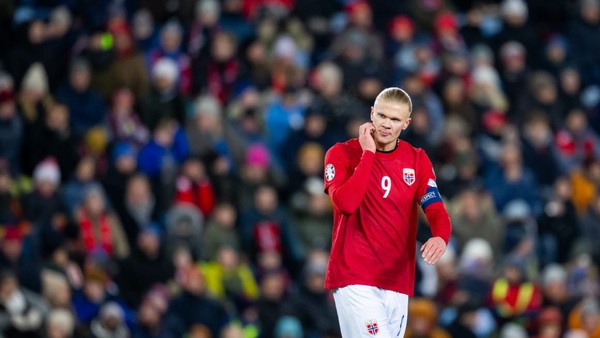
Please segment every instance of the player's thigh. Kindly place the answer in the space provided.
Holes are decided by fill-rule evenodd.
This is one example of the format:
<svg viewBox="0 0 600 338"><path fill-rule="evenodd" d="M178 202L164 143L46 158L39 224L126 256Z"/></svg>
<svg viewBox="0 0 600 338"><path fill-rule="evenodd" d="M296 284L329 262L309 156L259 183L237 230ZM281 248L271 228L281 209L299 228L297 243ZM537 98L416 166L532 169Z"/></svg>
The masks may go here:
<svg viewBox="0 0 600 338"><path fill-rule="evenodd" d="M405 334L408 318L408 308L409 296L405 294L392 291L386 291L386 297L385 301L387 308L388 312L389 324L390 329L394 337L404 337L404 332Z"/></svg>
<svg viewBox="0 0 600 338"><path fill-rule="evenodd" d="M389 314L385 304L385 294L383 290L374 287L358 285L353 285L337 289L334 293L334 298L340 324L340 327L343 338L364 338L368 337L389 338L396 337L394 332L390 328L388 318Z"/></svg>

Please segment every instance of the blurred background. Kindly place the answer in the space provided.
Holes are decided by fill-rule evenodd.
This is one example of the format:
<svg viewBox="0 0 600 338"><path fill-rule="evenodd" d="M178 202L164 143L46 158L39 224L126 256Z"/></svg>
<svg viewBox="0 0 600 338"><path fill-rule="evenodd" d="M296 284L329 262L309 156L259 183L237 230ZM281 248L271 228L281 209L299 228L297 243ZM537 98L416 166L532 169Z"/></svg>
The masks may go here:
<svg viewBox="0 0 600 338"><path fill-rule="evenodd" d="M331 240L332 208L322 189L323 156L329 147L356 135L359 125L367 120L375 96L386 86L403 87L413 98L412 126L400 136L430 154L455 229L447 252L435 267L418 260L416 296L410 303L407 337L440 338L600 337L599 276L600 244L600 0L525 0L369 0L0 0L0 337L188 338L315 338L340 336L333 300L323 283ZM422 216L417 239L422 242L431 234Z"/></svg>

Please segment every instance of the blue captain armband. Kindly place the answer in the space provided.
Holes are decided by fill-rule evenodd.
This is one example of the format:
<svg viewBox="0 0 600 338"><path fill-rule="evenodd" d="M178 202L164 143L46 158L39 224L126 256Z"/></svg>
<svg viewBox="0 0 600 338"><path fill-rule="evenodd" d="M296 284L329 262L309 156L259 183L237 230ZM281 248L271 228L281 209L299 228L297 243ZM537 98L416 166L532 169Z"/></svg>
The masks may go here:
<svg viewBox="0 0 600 338"><path fill-rule="evenodd" d="M421 198L419 202L419 203L423 209L424 209L431 204L437 202L442 202L442 199L437 187L434 187L428 186L426 192Z"/></svg>

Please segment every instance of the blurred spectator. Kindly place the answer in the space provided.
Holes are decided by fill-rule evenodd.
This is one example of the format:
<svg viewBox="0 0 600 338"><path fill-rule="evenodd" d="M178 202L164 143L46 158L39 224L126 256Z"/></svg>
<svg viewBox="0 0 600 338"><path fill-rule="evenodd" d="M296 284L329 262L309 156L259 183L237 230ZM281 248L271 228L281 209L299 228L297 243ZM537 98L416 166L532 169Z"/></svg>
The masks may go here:
<svg viewBox="0 0 600 338"><path fill-rule="evenodd" d="M194 87L194 92L206 92L218 99L221 104L226 103L230 98L236 81L241 71L240 62L236 55L238 47L238 43L234 35L226 31L219 31L212 37L209 54L203 57L193 60L193 69L195 82Z"/></svg>
<svg viewBox="0 0 600 338"><path fill-rule="evenodd" d="M539 241L540 249L539 258L542 265L553 262L557 262L562 264L567 262L577 244L577 240L581 235L581 228L575 207L570 198L572 194L572 189L568 178L564 177L557 179L554 184L554 190L548 198L544 199L543 211L538 221Z"/></svg>
<svg viewBox="0 0 600 338"><path fill-rule="evenodd" d="M390 37L387 43L386 50L387 56L391 58L392 68L393 74L391 80L392 83L398 83L402 82L407 73L416 68L416 61L414 57L416 48L415 37L415 25L413 20L409 16L401 15L393 18L390 22L389 33Z"/></svg>
<svg viewBox="0 0 600 338"><path fill-rule="evenodd" d="M168 210L165 216L166 236L166 244L170 257L178 248L183 247L190 251L194 258L199 259L202 255L203 250L204 222L204 218L198 209L192 206L184 204L175 205Z"/></svg>
<svg viewBox="0 0 600 338"><path fill-rule="evenodd" d="M13 165L13 171L18 172L20 160L19 159L21 152L21 146L24 142L26 140L24 132L24 123L20 116L18 115L14 96L12 91L5 90L0 92L0 156L4 158Z"/></svg>
<svg viewBox="0 0 600 338"><path fill-rule="evenodd" d="M495 166L491 167L486 170L486 187L493 197L496 207L499 212L503 212L509 203L516 200L522 200L526 202L530 209L535 211L539 207L536 194L538 190L538 186L534 176L530 169L523 165L521 154L518 145L514 144L505 144L502 148L500 162Z"/></svg>
<svg viewBox="0 0 600 338"><path fill-rule="evenodd" d="M326 194L324 194L320 180L314 177L304 181L304 185L301 190L296 192L291 202L293 209L293 231L297 236L303 251L316 247L329 247L331 240L332 229L331 226L332 206Z"/></svg>
<svg viewBox="0 0 600 338"><path fill-rule="evenodd" d="M20 186L19 178L17 177L13 180L8 163L4 160L0 159L0 222L13 222L17 223L23 221L23 212L20 198L24 188ZM26 185L31 186L29 179Z"/></svg>
<svg viewBox="0 0 600 338"><path fill-rule="evenodd" d="M104 190L96 180L96 161L91 157L82 157L79 161L75 170L74 176L63 185L61 193L63 200L69 216L71 217L75 216L75 212L84 200L85 195L88 189L95 187L101 189L104 196Z"/></svg>
<svg viewBox="0 0 600 338"><path fill-rule="evenodd" d="M501 257L494 257L491 246L484 240L478 238L474 238L465 243L458 262L459 283L458 288L459 293L463 294L465 293L476 302L483 304L490 291L492 285L495 262L501 260Z"/></svg>
<svg viewBox="0 0 600 338"><path fill-rule="evenodd" d="M36 165L49 156L55 157L58 164L64 180L69 178L77 162L77 140L69 126L70 112L67 106L60 104L52 106L43 119L43 121L33 128L28 135L28 141L23 145L26 147L23 151L23 162L26 167L24 169L25 173L29 173L33 172Z"/></svg>
<svg viewBox="0 0 600 338"><path fill-rule="evenodd" d="M275 330L278 320L288 313L289 302L288 304L289 297L286 291L286 285L283 273L279 270L272 270L264 274L260 280L260 297L257 303L258 315L260 325L260 331L259 336L267 338L272 338L277 336Z"/></svg>
<svg viewBox="0 0 600 338"><path fill-rule="evenodd" d="M519 0L503 0L500 9L503 21L503 25L501 31L495 37L495 44L499 50L502 45L510 41L516 41L528 50L530 54L528 62L529 65L539 65L541 47L539 43L539 34L534 26L530 25L528 18L529 13L527 1Z"/></svg>
<svg viewBox="0 0 600 338"><path fill-rule="evenodd" d="M570 313L568 319L568 325L569 329L581 329L587 333L590 338L600 337L600 307L597 299L589 297L582 300Z"/></svg>
<svg viewBox="0 0 600 338"><path fill-rule="evenodd" d="M497 320L500 326L512 321L517 321L525 325L529 325L542 306L542 294L539 286L528 278L524 258L512 255L507 257L503 264L501 275L494 282L489 295L489 305L492 309Z"/></svg>
<svg viewBox="0 0 600 338"><path fill-rule="evenodd" d="M61 172L56 162L53 158L48 158L38 164L35 169L33 174L34 186L34 190L23 197L23 213L25 218L35 226L39 226L50 221L52 214L63 206L61 197L59 192L61 177Z"/></svg>
<svg viewBox="0 0 600 338"><path fill-rule="evenodd" d="M47 73L44 67L41 63L37 62L30 66L25 74L21 85L21 89L18 96L18 102L19 110L27 124L36 124L43 120L47 112L54 103L54 99L50 92Z"/></svg>
<svg viewBox="0 0 600 338"><path fill-rule="evenodd" d="M45 326L45 331L43 336L50 338L69 338L73 337L75 325L75 319L72 313L65 309L51 309L48 314Z"/></svg>
<svg viewBox="0 0 600 338"><path fill-rule="evenodd" d="M555 308L549 307L543 309L540 313L539 317L536 322L537 329L537 333L538 333L536 337L541 338L560 338L563 330L562 320L562 316L559 310Z"/></svg>
<svg viewBox="0 0 600 338"><path fill-rule="evenodd" d="M163 25L160 32L160 43L158 47L150 51L148 57L150 69L154 72L153 70L158 62L163 59L170 59L176 67L174 77L179 92L185 95L190 95L192 88L192 66L190 58L183 50L182 46L183 38L183 29L180 23L176 20L172 19Z"/></svg>
<svg viewBox="0 0 600 338"><path fill-rule="evenodd" d="M182 288L182 292L171 300L166 316L167 324L170 330L176 337L180 337L194 326L201 324L207 327L212 337L218 337L222 329L228 323L229 319L222 305L208 296L205 278L200 268L194 265L184 270L179 283Z"/></svg>
<svg viewBox="0 0 600 338"><path fill-rule="evenodd" d="M136 246L132 248L131 254L119 262L119 270L116 280L120 289L120 294L124 301L133 309L137 309L140 305L146 292L148 292L153 285L167 282L170 277L174 275L174 270L167 253L164 242L159 229L155 226L149 226L138 233Z"/></svg>
<svg viewBox="0 0 600 338"><path fill-rule="evenodd" d="M500 329L499 336L501 338L527 338L528 336L527 332L523 326L519 324L512 322L508 322L503 325L502 325Z"/></svg>
<svg viewBox="0 0 600 338"><path fill-rule="evenodd" d="M140 150L138 154L138 167L139 171L147 176L152 186L152 189L157 200L158 206L161 210L165 210L173 199L175 192L173 188L176 178L179 165L186 160L189 154L189 147L184 131L174 119L165 118L160 120L153 130L152 137Z"/></svg>
<svg viewBox="0 0 600 338"><path fill-rule="evenodd" d="M528 53L529 50L525 48L523 44L517 41L512 40L504 43L500 46L498 58L500 63L500 75L502 82L502 86L507 98L510 103L508 111L508 115L512 121L518 121L522 118L521 114L518 110L518 104L521 102L523 94L527 88L527 82L530 70L527 65ZM523 0L515 0L521 2Z"/></svg>
<svg viewBox="0 0 600 338"><path fill-rule="evenodd" d="M407 338L451 338L450 334L438 325L438 312L436 306L431 300L424 298L414 298L409 303L409 311L406 335Z"/></svg>
<svg viewBox="0 0 600 338"><path fill-rule="evenodd" d="M459 246L462 247L470 240L476 238L480 238L488 242L492 248L495 257L501 257L502 249L502 240L504 237L504 225L502 220L496 211L493 199L489 194L474 187L467 187L450 201L449 206L449 211L453 224L453 236L457 241Z"/></svg>
<svg viewBox="0 0 600 338"><path fill-rule="evenodd" d="M70 126L73 132L77 137L81 137L91 128L99 125L105 122L106 116L105 106L98 92L91 88L91 67L90 62L83 58L79 58L72 61L69 68L69 75L67 83L63 84L56 92L56 99L66 105L70 113Z"/></svg>
<svg viewBox="0 0 600 338"><path fill-rule="evenodd" d="M40 271L40 262L39 253L33 245L31 236L24 234L20 227L13 225L9 225L2 228L3 234L1 239L0 258L0 270L10 270L18 280L19 284L28 289L34 292L39 292L41 288Z"/></svg>
<svg viewBox="0 0 600 338"><path fill-rule="evenodd" d="M100 87L105 98L109 98L113 94L114 88L119 88L124 87L130 89L136 99L140 99L146 94L148 87L148 74L143 54L137 48L133 39L131 28L127 22L125 16L118 15L111 18L107 24L108 30L114 41L114 47L115 59L102 75L104 76L103 82Z"/></svg>
<svg viewBox="0 0 600 338"><path fill-rule="evenodd" d="M457 21L453 13L451 12L442 12L435 17L434 26L434 34L433 47L436 54L441 55L448 53L458 53L465 52L466 48L466 45L464 40L460 33Z"/></svg>
<svg viewBox="0 0 600 338"><path fill-rule="evenodd" d="M0 294L0 317L3 319L0 325L0 333L8 337L20 338L37 337L41 334L46 315L49 311L48 304L38 295L22 287L16 275L12 272L3 270L0 274L0 289L3 291Z"/></svg>
<svg viewBox="0 0 600 338"><path fill-rule="evenodd" d="M98 315L91 323L91 333L93 338L126 338L130 337L130 333L129 329L125 324L125 315L122 308L117 304L113 302L108 302L102 306Z"/></svg>
<svg viewBox="0 0 600 338"><path fill-rule="evenodd" d="M557 308L561 317L560 324L562 325L566 324L567 317L571 311L580 300L578 297L572 297L568 294L567 285L567 272L561 265L554 263L546 266L542 271L540 282L540 285L542 289L544 304L545 307L553 308Z"/></svg>
<svg viewBox="0 0 600 338"><path fill-rule="evenodd" d="M600 236L598 224L600 224L600 195L596 194L581 219L581 227L582 233L581 240L585 243L587 248L591 251L591 256L596 264L600 264L600 248L594 244L598 240L600 240Z"/></svg>
<svg viewBox="0 0 600 338"><path fill-rule="evenodd" d="M152 73L151 88L148 94L142 98L141 105L141 119L143 123L150 131L154 130L161 120L168 119L174 119L181 125L185 125L186 115L185 104L185 100L182 94L177 87L178 71L176 63L168 58L162 58L156 62L152 68Z"/></svg>
<svg viewBox="0 0 600 338"><path fill-rule="evenodd" d="M559 34L555 34L548 39L543 50L543 56L541 64L544 70L556 77L563 68L567 67L572 58L568 44L569 42L565 36Z"/></svg>
<svg viewBox="0 0 600 338"><path fill-rule="evenodd" d="M277 154L284 152L286 139L289 134L294 131L302 128L304 117L304 108L299 99L299 91L295 88L287 87L281 95L277 97L266 107L264 119L267 137L267 143L272 153ZM277 160L280 161L279 156L277 156Z"/></svg>
<svg viewBox="0 0 600 338"><path fill-rule="evenodd" d="M564 119L566 112L565 106L559 95L559 90L556 79L548 73L543 71L537 71L532 73L529 77L528 93L521 97L521 107L511 110L517 115L510 117L519 123L528 117L532 112L541 111L549 117L553 129L560 128Z"/></svg>
<svg viewBox="0 0 600 338"><path fill-rule="evenodd" d="M144 144L149 139L149 133L147 129L140 121L139 116L135 110L135 98L134 93L129 89L125 87L115 90L111 97L112 102L108 116L109 127L114 141L129 142L138 146Z"/></svg>
<svg viewBox="0 0 600 338"><path fill-rule="evenodd" d="M158 47L159 41L157 29L155 27L155 23L154 18L147 7L140 7L133 15L131 19L132 29L132 36L135 43L142 53L146 54Z"/></svg>
<svg viewBox="0 0 600 338"><path fill-rule="evenodd" d="M474 331L475 326L476 328L478 317L478 306L471 301L467 300L457 306L456 311L456 317L448 327L444 327L451 337L456 338L473 338L478 337Z"/></svg>
<svg viewBox="0 0 600 338"><path fill-rule="evenodd" d="M503 112L507 111L509 103L509 99L502 89L502 87L507 88L512 88L502 84L498 71L490 66L482 65L475 67L472 71L472 85L469 91L469 97L476 109L478 113L482 114L491 110Z"/></svg>
<svg viewBox="0 0 600 338"><path fill-rule="evenodd" d="M121 201L120 206L116 209L119 214L119 218L123 224L123 228L127 236L129 244L133 247L137 240L138 233L153 222L159 221L161 212L158 207L147 177L143 175L133 173L127 174L125 172L121 182L125 185L117 191L123 193L122 198L118 199Z"/></svg>
<svg viewBox="0 0 600 338"><path fill-rule="evenodd" d="M126 235L120 222L116 216L109 208L106 204L106 200L103 192L99 186L91 186L86 189L82 203L77 211L76 211L80 234L80 239L87 255L96 252L101 252L116 259L123 259L129 255L130 250Z"/></svg>
<svg viewBox="0 0 600 338"><path fill-rule="evenodd" d="M216 259L200 264L202 270L205 277L207 291L213 296L227 306L232 307L239 313L249 304L257 300L259 296L259 287L254 275L248 263L244 262L237 248L225 244L217 249Z"/></svg>
<svg viewBox="0 0 600 338"><path fill-rule="evenodd" d="M145 296L138 310L137 325L133 330L132 334L132 338L176 338L168 329L165 323L163 315L165 314L168 304L168 294L160 285L152 288Z"/></svg>
<svg viewBox="0 0 600 338"><path fill-rule="evenodd" d="M558 150L553 140L553 136L552 127L547 114L541 111L531 111L528 117L525 118L524 123L521 129L522 153L522 157L527 168L531 169L537 182L541 185L543 194L551 187L562 172L558 159Z"/></svg>
<svg viewBox="0 0 600 338"><path fill-rule="evenodd" d="M555 136L555 141L559 151L559 158L562 169L569 174L575 169L581 168L585 160L600 156L600 145L597 133L588 126L588 118L583 110L576 108L568 112L562 127L557 132Z"/></svg>
<svg viewBox="0 0 600 338"><path fill-rule="evenodd" d="M253 195L253 203L244 210L241 219L241 237L244 242L242 243L246 251L251 257L253 262L257 262L258 257L261 253L271 251L276 251L283 255L285 265L289 267L295 267L301 255L299 243L295 235L287 212L278 200L277 193L273 187L268 185L259 185L256 189Z"/></svg>
<svg viewBox="0 0 600 338"><path fill-rule="evenodd" d="M329 129L328 118L328 113L326 104L316 103L313 106L309 107L305 113L303 126L300 130L292 131L287 137L283 144L280 155L285 169L289 174L292 179L297 173L298 157L302 148L308 144L314 144L321 147L322 150L327 149L336 142L339 136L332 133L345 132L341 130L333 130ZM365 111L365 119L368 117ZM290 179L290 184L294 184Z"/></svg>
<svg viewBox="0 0 600 338"><path fill-rule="evenodd" d="M239 250L241 247L239 235L236 228L238 215L237 209L232 204L225 202L221 202L215 206L214 211L211 216L207 221L206 230L203 235L202 252L202 256L203 260L209 261L217 259L217 254L219 247L228 246Z"/></svg>
<svg viewBox="0 0 600 338"><path fill-rule="evenodd" d="M59 75L57 67L59 54L50 52L51 50L48 39L48 35L47 24L41 19L32 18L32 20L20 24L14 32L13 39L19 42L7 53L7 66L16 83L16 88L20 88L23 79L29 67L36 62L40 62L49 74L49 81L56 84Z"/></svg>
<svg viewBox="0 0 600 338"><path fill-rule="evenodd" d="M176 188L175 203L185 203L195 207L201 212L205 219L212 213L215 203L215 194L214 189L203 162L196 158L190 157L182 164L181 171L176 181Z"/></svg>
<svg viewBox="0 0 600 338"><path fill-rule="evenodd" d="M592 158L588 158L584 163L582 169L575 170L571 173L570 178L572 189L571 199L576 208L578 215L584 214L598 194L598 188L600 185L600 160Z"/></svg>
<svg viewBox="0 0 600 338"><path fill-rule="evenodd" d="M303 270L302 282L297 293L291 295L290 300L292 308L291 312L296 316L302 325L303 330L307 337L314 337L324 335L335 336L339 335L339 326L331 292L322 288L323 283L324 284L328 253L325 251L316 249L309 254Z"/></svg>
<svg viewBox="0 0 600 338"><path fill-rule="evenodd" d="M472 104L468 99L468 86L461 79L454 77L450 77L444 84L441 89L440 99L442 100L443 108L444 113L447 119L455 118L459 119L466 124L466 135L472 135L478 127L479 117L475 109Z"/></svg>
<svg viewBox="0 0 600 338"><path fill-rule="evenodd" d="M585 89L583 86L580 71L573 67L568 66L561 69L558 75L559 82L560 98L564 105L567 112L583 106L583 101L581 98L582 94L581 92ZM596 129L596 128L592 123L592 127Z"/></svg>
<svg viewBox="0 0 600 338"><path fill-rule="evenodd" d="M202 0L196 2L196 5L194 9L193 18L186 36L187 42L187 52L192 59L196 58L201 55L205 55L208 51L208 47L215 32L220 28L219 21L221 6L220 2L213 0Z"/></svg>
<svg viewBox="0 0 600 338"><path fill-rule="evenodd" d="M576 17L570 21L567 31L573 51L572 55L579 68L586 71L582 73L585 77L584 82L586 83L598 81L599 78L598 56L600 52L600 3L596 0L582 0L577 3Z"/></svg>

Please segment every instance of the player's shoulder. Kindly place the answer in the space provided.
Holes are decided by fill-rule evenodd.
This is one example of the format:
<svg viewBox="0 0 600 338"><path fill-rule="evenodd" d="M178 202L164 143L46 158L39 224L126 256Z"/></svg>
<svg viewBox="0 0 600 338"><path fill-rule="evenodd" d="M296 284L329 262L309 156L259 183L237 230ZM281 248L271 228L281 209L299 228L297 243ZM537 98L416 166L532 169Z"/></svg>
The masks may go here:
<svg viewBox="0 0 600 338"><path fill-rule="evenodd" d="M425 154L425 152L422 148L416 147L411 144L410 143L400 139L398 142L398 147L400 151L401 149L401 153L406 154L414 155L415 156L419 156Z"/></svg>
<svg viewBox="0 0 600 338"><path fill-rule="evenodd" d="M346 154L349 155L355 153L362 153L362 149L358 140L358 139L354 138L343 142L338 142L331 147L329 148L328 153L342 154Z"/></svg>

